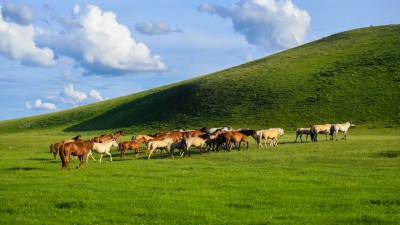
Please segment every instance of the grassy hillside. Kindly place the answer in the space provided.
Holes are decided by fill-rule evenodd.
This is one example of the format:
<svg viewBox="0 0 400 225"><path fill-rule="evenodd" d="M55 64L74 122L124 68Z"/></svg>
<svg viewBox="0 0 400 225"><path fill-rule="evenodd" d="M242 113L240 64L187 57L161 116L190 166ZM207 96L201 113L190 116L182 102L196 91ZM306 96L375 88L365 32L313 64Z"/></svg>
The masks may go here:
<svg viewBox="0 0 400 225"><path fill-rule="evenodd" d="M191 128L203 126L212 126L229 125L236 128L244 126L254 128L277 127L292 128L320 123L342 122L348 120L354 120L358 126L371 127L400 127L400 25L389 25L378 27L370 27L343 32L267 57L232 68L178 83L119 98L60 112L33 117L0 122L0 132L11 132L32 130L83 131L124 129L131 132L138 131L167 130L178 128Z"/></svg>

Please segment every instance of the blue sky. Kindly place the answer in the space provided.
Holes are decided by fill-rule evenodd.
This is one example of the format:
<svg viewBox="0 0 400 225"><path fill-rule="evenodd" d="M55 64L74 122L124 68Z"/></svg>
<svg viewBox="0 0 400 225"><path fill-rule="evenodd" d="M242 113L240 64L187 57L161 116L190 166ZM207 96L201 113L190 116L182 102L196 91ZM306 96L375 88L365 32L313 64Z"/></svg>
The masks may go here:
<svg viewBox="0 0 400 225"><path fill-rule="evenodd" d="M373 25L400 24L400 0L322 0L318 1L302 0L211 0L193 1L161 0L109 1L105 0L77 1L26 0L8 1L0 1L1 9L0 28L0 120L5 120L53 112L71 108L130 94L214 72L250 61L342 31Z"/></svg>

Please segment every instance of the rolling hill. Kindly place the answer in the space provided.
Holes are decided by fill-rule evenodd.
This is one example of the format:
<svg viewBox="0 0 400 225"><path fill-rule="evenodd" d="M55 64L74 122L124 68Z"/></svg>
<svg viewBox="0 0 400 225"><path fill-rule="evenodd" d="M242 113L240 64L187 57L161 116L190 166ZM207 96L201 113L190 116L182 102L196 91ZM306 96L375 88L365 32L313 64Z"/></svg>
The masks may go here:
<svg viewBox="0 0 400 225"><path fill-rule="evenodd" d="M400 127L400 25L388 25L384 26L361 28L335 34L310 43L241 65L211 74L122 97L55 113L0 122L0 133L26 131L79 132L88 131L124 129L129 132L163 130L169 130L179 128L196 128L204 126L220 126L247 127L256 129L274 127L295 128L312 124L341 122L352 120L359 126L368 128L375 127Z"/></svg>

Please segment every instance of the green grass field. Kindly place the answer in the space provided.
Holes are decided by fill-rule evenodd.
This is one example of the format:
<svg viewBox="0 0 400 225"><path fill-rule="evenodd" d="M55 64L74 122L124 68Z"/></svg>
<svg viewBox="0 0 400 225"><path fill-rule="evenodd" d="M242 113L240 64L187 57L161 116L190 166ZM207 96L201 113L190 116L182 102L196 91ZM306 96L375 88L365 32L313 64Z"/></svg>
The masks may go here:
<svg viewBox="0 0 400 225"><path fill-rule="evenodd" d="M0 122L0 224L183 224L397 224L400 219L400 25L376 26L343 32L251 62L207 75L134 94L54 113ZM143 149L139 159L135 159L132 152L127 156L128 160L120 161L118 150L113 150L113 163L103 156L103 164L90 162L81 170L61 171L61 161L53 159L49 151L50 144L81 134L85 139L122 129L128 134L119 140L129 140L133 134L144 134L183 128L195 129L219 126L248 127L252 129L263 129L271 127L283 127L286 134L275 148L257 149L253 139L248 150L200 154L194 149L192 157L172 159L166 156L148 161ZM357 128L350 130L347 141L325 141L322 136L317 143L294 143L294 129L312 124L341 123L353 119ZM72 168L79 163L74 160Z"/></svg>
<svg viewBox="0 0 400 225"><path fill-rule="evenodd" d="M166 154L158 159L147 160L143 147L139 159L135 159L132 151L127 156L127 160L121 161L117 150L113 149L113 162L109 163L105 155L101 164L90 161L82 170L61 171L60 159L54 160L48 149L50 144L71 136L42 133L21 133L2 136L0 140L0 224L205 224L398 224L400 220L400 134L398 129L356 129L350 129L347 141L325 141L321 136L318 143L294 143L294 132L287 131L276 148L256 149L254 140L251 140L249 149L215 152L199 155L194 148L191 157L170 159ZM91 138L94 134L86 133L83 138ZM120 140L127 140L131 137L127 135ZM73 168L77 165L78 161L72 161Z"/></svg>

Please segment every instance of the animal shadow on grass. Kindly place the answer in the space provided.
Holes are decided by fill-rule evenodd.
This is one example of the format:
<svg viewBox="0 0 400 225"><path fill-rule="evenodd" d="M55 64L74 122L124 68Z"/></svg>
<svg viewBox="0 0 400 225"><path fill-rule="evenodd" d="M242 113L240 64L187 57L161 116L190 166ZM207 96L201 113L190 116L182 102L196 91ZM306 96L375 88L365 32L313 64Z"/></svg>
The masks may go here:
<svg viewBox="0 0 400 225"><path fill-rule="evenodd" d="M45 170L41 168L29 167L12 167L4 170L17 171L43 171Z"/></svg>
<svg viewBox="0 0 400 225"><path fill-rule="evenodd" d="M376 157L389 158L395 158L400 157L400 150L394 151L396 150L392 150L390 151L385 151L377 153L372 156Z"/></svg>

